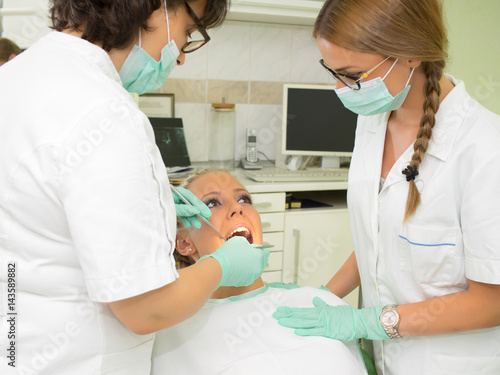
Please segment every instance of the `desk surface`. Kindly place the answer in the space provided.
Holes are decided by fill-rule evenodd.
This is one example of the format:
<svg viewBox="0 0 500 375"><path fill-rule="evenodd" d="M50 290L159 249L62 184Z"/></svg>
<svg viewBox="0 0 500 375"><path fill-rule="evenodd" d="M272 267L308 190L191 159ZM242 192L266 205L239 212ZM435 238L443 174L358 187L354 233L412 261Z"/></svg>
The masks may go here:
<svg viewBox="0 0 500 375"><path fill-rule="evenodd" d="M256 182L246 177L242 168L236 168L229 172L234 175L250 193L284 192L294 192L317 191L340 190L347 190L347 181L318 181L310 182L312 181L289 182ZM193 163L193 166L199 168L206 168L210 165L206 162L199 162L197 163ZM268 162L263 162L264 167L272 167L274 163Z"/></svg>
<svg viewBox="0 0 500 375"><path fill-rule="evenodd" d="M281 192L294 192L315 191L338 190L347 190L347 181L317 181L311 182L312 181L291 182L257 182L247 178L244 174L244 170L238 168L231 172L250 193Z"/></svg>

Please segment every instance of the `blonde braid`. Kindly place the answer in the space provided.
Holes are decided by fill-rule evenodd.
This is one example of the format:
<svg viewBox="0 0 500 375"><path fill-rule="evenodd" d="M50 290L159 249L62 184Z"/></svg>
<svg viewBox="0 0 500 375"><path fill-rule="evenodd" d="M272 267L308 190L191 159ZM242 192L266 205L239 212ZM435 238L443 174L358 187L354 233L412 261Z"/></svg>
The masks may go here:
<svg viewBox="0 0 500 375"><path fill-rule="evenodd" d="M445 63L443 60L436 62L422 62L422 68L427 78L425 89L424 114L421 119L420 126L414 145L414 152L411 160L408 166L402 173L406 175L409 182L409 188L406 205L404 220L405 221L415 213L420 203L420 193L416 186L415 179L428 147L429 141L432 135L432 130L436 122L435 115L439 108L439 100L441 92L440 80L442 76Z"/></svg>

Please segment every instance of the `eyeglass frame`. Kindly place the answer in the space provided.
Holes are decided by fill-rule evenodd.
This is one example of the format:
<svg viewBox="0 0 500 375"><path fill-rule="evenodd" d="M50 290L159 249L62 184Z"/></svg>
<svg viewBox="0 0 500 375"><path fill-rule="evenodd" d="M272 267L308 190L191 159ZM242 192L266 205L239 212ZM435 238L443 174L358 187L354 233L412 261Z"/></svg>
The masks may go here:
<svg viewBox="0 0 500 375"><path fill-rule="evenodd" d="M186 43L181 49L182 52L186 53L190 53L195 51L202 47L210 41L211 37L207 34L206 29L202 24L200 19L196 16L195 12L192 9L188 4L187 2L184 2L185 7L188 14L192 19L197 27L198 31L200 32L204 39L202 44L195 48L196 49L185 51L186 47L193 43L201 42L201 40L191 41L186 42Z"/></svg>
<svg viewBox="0 0 500 375"><path fill-rule="evenodd" d="M366 78L375 70L390 58L388 55L383 61L378 64L373 68L361 74L360 78L344 74L340 74L336 72L325 63L323 59L320 59L319 62L334 78L339 80L346 86L353 90L360 90L361 88L360 81ZM356 85L355 87L343 80L343 78L347 78L353 81Z"/></svg>

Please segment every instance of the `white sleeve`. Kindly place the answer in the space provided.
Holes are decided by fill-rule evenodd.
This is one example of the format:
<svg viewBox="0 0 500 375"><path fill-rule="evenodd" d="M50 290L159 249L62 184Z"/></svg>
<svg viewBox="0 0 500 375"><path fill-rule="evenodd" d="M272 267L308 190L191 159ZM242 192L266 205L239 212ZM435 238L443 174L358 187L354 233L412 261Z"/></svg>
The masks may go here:
<svg viewBox="0 0 500 375"><path fill-rule="evenodd" d="M466 277L474 281L492 284L500 284L500 201L499 197L500 175L498 171L498 163L500 159L500 121L495 121L496 128L487 125L485 129L494 130L476 148L470 160L463 162L471 165L470 174L465 177L466 181L460 214L464 245Z"/></svg>
<svg viewBox="0 0 500 375"><path fill-rule="evenodd" d="M175 211L165 168L153 138L151 127L146 117L131 102L114 102L96 108L75 124L70 135L61 148L59 158L60 198L65 210L72 238L83 272L90 297L95 302L110 302L138 295L160 287L174 281L178 276L173 258L175 231Z"/></svg>

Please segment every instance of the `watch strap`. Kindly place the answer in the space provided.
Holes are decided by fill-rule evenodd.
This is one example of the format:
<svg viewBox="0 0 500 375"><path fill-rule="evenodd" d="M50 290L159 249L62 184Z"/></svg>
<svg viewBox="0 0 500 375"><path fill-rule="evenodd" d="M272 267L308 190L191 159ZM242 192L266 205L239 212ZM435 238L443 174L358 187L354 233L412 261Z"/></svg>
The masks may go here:
<svg viewBox="0 0 500 375"><path fill-rule="evenodd" d="M397 319L397 320L396 324L392 325L387 325L382 322L382 320L380 320L380 322L387 335L392 339L400 339L401 337L398 332L398 328L400 320L400 318L399 314L397 310L397 305L395 304L389 304L391 305L387 305L382 309L381 316L387 311L390 310L396 313Z"/></svg>

